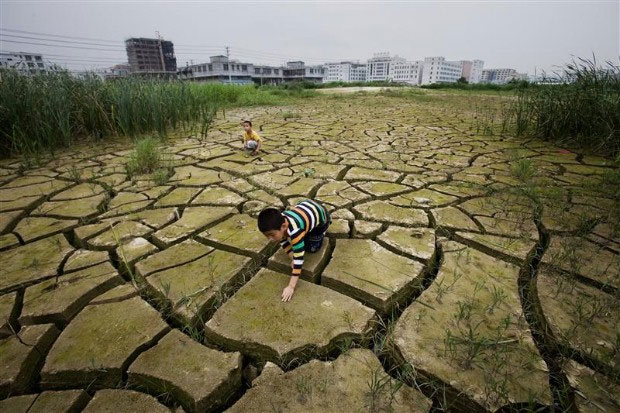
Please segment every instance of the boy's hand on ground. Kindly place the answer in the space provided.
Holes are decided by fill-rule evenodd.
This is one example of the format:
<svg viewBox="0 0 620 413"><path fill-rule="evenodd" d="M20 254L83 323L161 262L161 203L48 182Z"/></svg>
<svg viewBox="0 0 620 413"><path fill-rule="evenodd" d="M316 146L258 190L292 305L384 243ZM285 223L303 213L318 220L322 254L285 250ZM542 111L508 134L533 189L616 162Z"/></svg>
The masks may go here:
<svg viewBox="0 0 620 413"><path fill-rule="evenodd" d="M294 293L294 287L288 286L283 290L282 297L282 301L285 302L289 302L292 297Z"/></svg>

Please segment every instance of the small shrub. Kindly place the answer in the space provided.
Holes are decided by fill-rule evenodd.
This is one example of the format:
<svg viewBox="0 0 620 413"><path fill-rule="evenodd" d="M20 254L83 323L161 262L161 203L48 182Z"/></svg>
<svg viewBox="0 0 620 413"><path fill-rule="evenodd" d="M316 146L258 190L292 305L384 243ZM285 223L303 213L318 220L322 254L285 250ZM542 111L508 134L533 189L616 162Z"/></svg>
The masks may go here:
<svg viewBox="0 0 620 413"><path fill-rule="evenodd" d="M287 111L282 113L282 117L286 120L288 119L299 118L301 117L301 114L295 112Z"/></svg>
<svg viewBox="0 0 620 413"><path fill-rule="evenodd" d="M126 165L126 170L129 177L141 174L145 174L155 172L160 165L161 159L161 154L155 139L151 137L147 137L137 141L136 144L135 149Z"/></svg>

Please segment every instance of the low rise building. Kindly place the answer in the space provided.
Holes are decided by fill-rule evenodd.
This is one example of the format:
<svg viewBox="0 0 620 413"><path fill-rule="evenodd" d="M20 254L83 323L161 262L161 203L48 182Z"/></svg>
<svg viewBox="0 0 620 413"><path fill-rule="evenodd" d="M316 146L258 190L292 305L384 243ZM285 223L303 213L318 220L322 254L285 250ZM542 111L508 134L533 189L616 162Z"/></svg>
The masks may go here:
<svg viewBox="0 0 620 413"><path fill-rule="evenodd" d="M230 83L235 84L247 84L252 83L252 73L254 69L253 64L249 63L240 62L236 60L230 60L226 55L219 55L215 56L211 56L208 63L193 64L179 70L179 77L194 80L208 82Z"/></svg>
<svg viewBox="0 0 620 413"><path fill-rule="evenodd" d="M284 73L283 68L279 66L261 65L254 65L254 71L252 74L252 80L256 83L262 85L276 85L284 82Z"/></svg>
<svg viewBox="0 0 620 413"><path fill-rule="evenodd" d="M323 65L308 66L302 61L293 61L285 63L287 64L283 68L284 82L301 81L323 82L325 75L325 69Z"/></svg>
<svg viewBox="0 0 620 413"><path fill-rule="evenodd" d="M307 66L303 61L289 62L284 66L256 65L252 63L238 61L229 59L227 56L220 55L210 57L210 61L207 63L189 65L179 70L179 77L186 79L201 81L240 84L248 84L252 83L261 84L279 84L285 82L300 81L304 80L309 81L322 82L325 74L325 70L323 66Z"/></svg>
<svg viewBox="0 0 620 413"><path fill-rule="evenodd" d="M32 74L50 71L53 70L53 66L43 60L43 54L35 54L23 52L0 52L0 68L10 69L14 69L22 73L28 74Z"/></svg>
<svg viewBox="0 0 620 413"><path fill-rule="evenodd" d="M117 65L107 68L96 70L95 73L102 78L106 80L113 79L128 77L131 72L130 66L127 64L117 64Z"/></svg>
<svg viewBox="0 0 620 413"><path fill-rule="evenodd" d="M527 74L519 73L514 69L508 68L501 68L499 69L486 69L482 71L481 82L485 83L500 84L504 84L509 82L513 80L528 80Z"/></svg>

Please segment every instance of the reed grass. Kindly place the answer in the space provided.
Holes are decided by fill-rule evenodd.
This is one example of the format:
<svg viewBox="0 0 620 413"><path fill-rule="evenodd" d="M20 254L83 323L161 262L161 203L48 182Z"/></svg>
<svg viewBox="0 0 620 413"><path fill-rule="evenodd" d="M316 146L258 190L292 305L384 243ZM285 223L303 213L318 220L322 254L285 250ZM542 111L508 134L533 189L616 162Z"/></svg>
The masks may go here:
<svg viewBox="0 0 620 413"><path fill-rule="evenodd" d="M566 66L559 72L550 77L551 84L532 85L528 88L520 89L510 111L507 112L504 121L504 129L520 136L535 137L569 147L591 151L610 157L616 157L620 152L620 66L609 62L602 66L598 65L595 59L584 59L580 58Z"/></svg>
<svg viewBox="0 0 620 413"><path fill-rule="evenodd" d="M76 78L65 72L27 76L12 70L0 70L0 157L22 154L39 154L44 151L53 151L88 138L101 139L109 136L124 135L134 138L144 134L154 133L162 137L175 129L206 131L217 110L233 106L274 105L285 103L287 97L295 97L295 93L280 89L277 93L250 85L245 86L129 78L110 81L105 81L94 75Z"/></svg>

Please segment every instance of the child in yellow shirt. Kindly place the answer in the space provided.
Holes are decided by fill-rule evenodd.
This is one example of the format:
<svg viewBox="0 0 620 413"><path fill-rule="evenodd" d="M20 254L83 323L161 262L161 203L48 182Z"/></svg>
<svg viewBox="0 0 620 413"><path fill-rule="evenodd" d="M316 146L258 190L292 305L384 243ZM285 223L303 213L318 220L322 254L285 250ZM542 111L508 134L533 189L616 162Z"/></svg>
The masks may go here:
<svg viewBox="0 0 620 413"><path fill-rule="evenodd" d="M260 136L252 129L252 122L249 120L245 120L241 123L244 129L243 138L244 151L247 154L254 156L258 154L260 149L262 140Z"/></svg>

